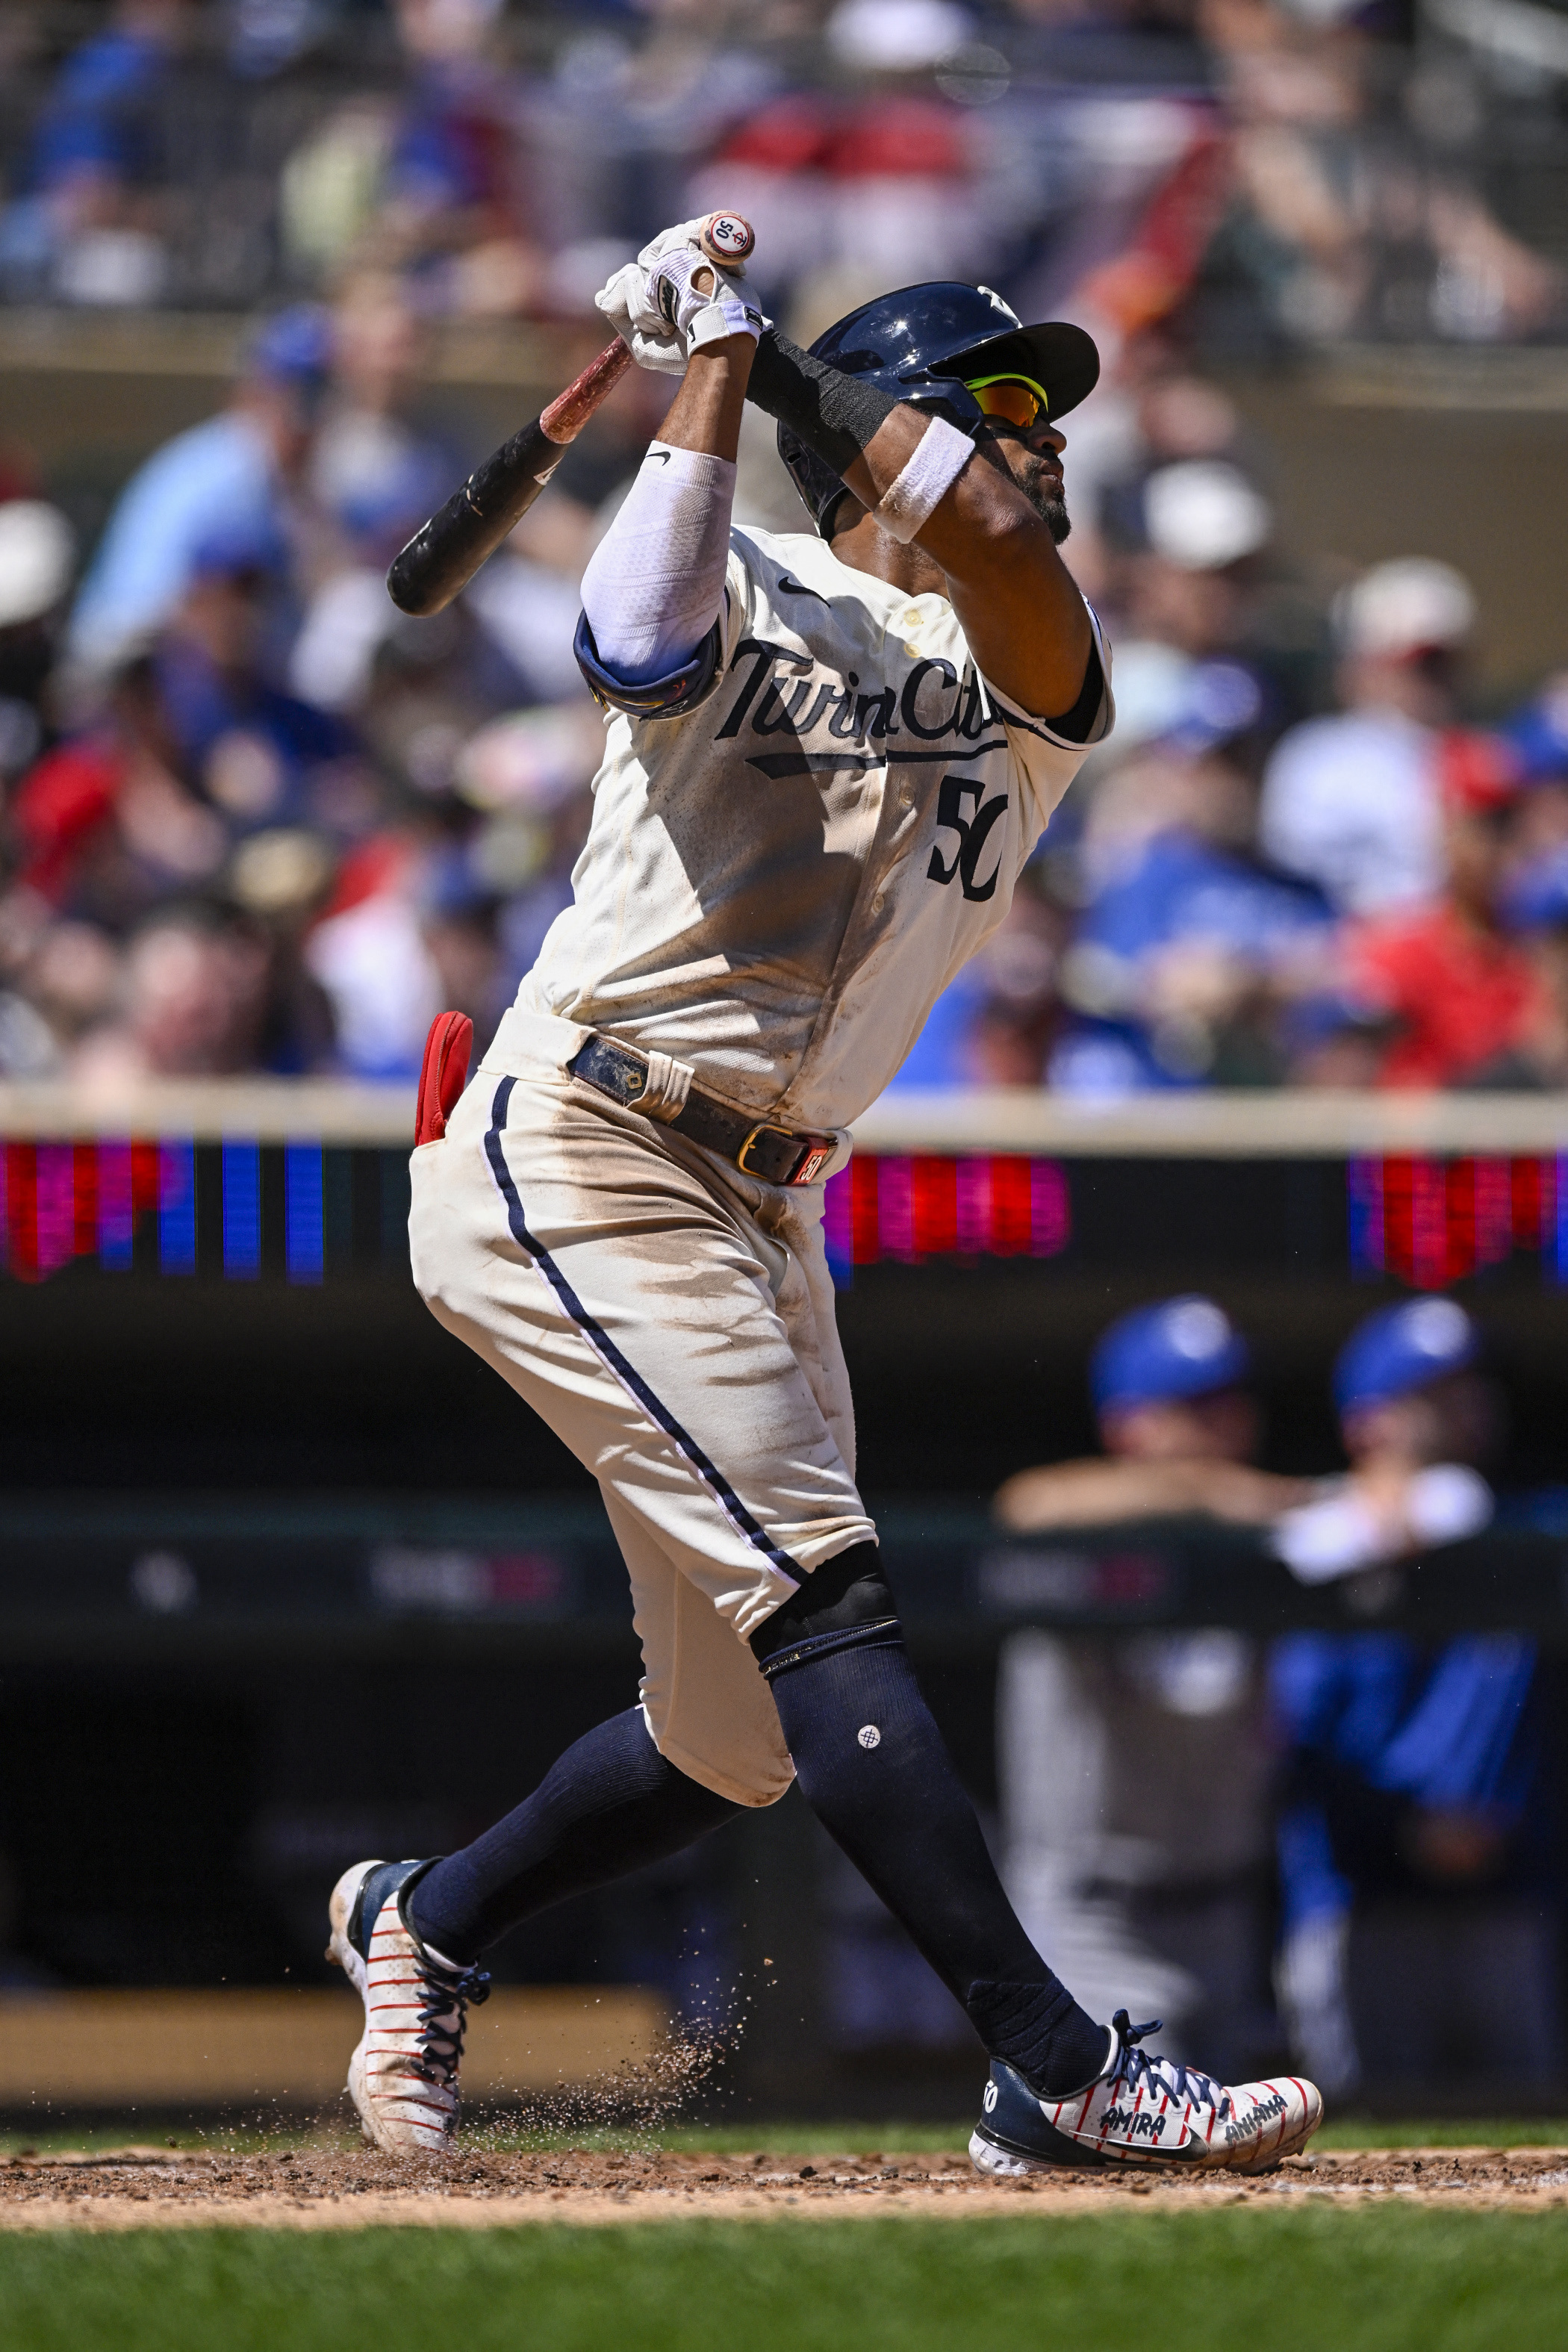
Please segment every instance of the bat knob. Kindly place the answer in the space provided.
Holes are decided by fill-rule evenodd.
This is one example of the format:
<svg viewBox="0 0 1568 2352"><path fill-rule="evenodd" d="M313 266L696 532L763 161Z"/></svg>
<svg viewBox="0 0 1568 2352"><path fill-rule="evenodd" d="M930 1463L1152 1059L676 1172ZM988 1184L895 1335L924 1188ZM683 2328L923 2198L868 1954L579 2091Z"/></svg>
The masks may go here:
<svg viewBox="0 0 1568 2352"><path fill-rule="evenodd" d="M750 257L755 247L755 232L748 222L737 214L717 211L704 220L698 235L698 245L707 257L721 267L733 267L742 263Z"/></svg>

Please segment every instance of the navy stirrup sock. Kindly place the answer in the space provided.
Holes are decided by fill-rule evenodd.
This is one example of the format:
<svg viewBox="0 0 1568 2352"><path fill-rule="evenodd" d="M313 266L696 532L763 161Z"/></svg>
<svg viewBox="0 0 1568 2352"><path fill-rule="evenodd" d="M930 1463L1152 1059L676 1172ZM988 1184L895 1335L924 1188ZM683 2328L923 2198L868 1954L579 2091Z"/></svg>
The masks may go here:
<svg viewBox="0 0 1568 2352"><path fill-rule="evenodd" d="M1106 2065L1108 2029L1095 2024L1036 1952L1005 1896L974 1815L916 1681L896 1621L790 1642L785 1631L770 1683L803 1792L824 1824L965 2008L989 2054L1015 2066L1043 2095L1061 2096L1088 2085Z"/></svg>
<svg viewBox="0 0 1568 2352"><path fill-rule="evenodd" d="M1034 1950L1003 1892L976 1820L917 1685L895 1620L791 1639L786 1625L770 1682L804 1793L819 1818L964 2006L989 2053L1013 2065L1042 2094L1057 2097L1087 2085L1104 2066L1109 2041ZM530 1799L465 1849L437 1863L412 1891L407 1910L416 1934L448 1958L466 1965L505 1932L542 1909L681 1849L742 1809L695 1782L659 1755L637 1708L594 1729L560 1758Z"/></svg>
<svg viewBox="0 0 1568 2352"><path fill-rule="evenodd" d="M550 1906L678 1852L742 1809L678 1770L656 1748L640 1708L633 1708L593 1729L560 1757L533 1794L468 1846L437 1862L421 1880L407 1902L410 1921L419 1937L449 1958L468 1963L510 1928Z"/></svg>

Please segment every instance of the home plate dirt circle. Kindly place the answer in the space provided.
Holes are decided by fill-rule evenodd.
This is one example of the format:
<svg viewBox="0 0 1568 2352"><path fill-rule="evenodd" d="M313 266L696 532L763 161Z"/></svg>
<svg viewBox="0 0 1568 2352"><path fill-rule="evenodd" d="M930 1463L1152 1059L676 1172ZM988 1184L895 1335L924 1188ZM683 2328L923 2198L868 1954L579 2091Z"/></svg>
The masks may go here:
<svg viewBox="0 0 1568 2352"><path fill-rule="evenodd" d="M1119 2210L1124 2200L1193 2212L1222 2206L1360 2205L1388 2200L1539 2210L1568 2206L1568 2149L1542 2147L1402 2149L1297 2157L1257 2179L1222 2172L1176 2178L1122 2169L1040 2176L1004 2184L977 2176L961 2152L848 2156L760 2151L750 2158L652 2149L500 2153L460 2147L446 2162L400 2161L370 2150L308 2149L235 2155L132 2147L107 2152L0 2158L0 2230L223 2226L353 2228L374 2224L493 2227L531 2221L599 2224L642 2220L917 2214L957 2218L1048 2210L1056 2214Z"/></svg>

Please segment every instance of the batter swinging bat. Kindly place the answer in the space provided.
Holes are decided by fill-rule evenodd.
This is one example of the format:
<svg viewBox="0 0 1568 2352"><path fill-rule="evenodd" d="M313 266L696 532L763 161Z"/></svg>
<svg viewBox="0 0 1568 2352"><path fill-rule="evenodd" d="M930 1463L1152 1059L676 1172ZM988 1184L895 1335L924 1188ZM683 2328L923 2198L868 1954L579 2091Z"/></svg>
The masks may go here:
<svg viewBox="0 0 1568 2352"><path fill-rule="evenodd" d="M387 573L388 594L402 612L419 618L442 611L498 548L537 498L559 459L631 363L631 351L617 337L535 418L482 463L438 512L429 519L396 556ZM718 266L733 266L748 257L756 242L751 226L735 214L715 213L705 219L696 241L706 257Z"/></svg>

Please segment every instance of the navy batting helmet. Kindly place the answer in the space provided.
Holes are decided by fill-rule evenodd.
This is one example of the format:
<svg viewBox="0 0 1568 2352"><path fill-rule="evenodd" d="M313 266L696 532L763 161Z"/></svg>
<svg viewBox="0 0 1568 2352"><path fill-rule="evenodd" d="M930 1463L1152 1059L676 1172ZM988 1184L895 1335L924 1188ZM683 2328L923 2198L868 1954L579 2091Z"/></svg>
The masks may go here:
<svg viewBox="0 0 1568 2352"><path fill-rule="evenodd" d="M895 400L934 409L964 430L972 430L984 414L965 381L1021 377L1039 390L1052 423L1083 401L1098 381L1100 362L1093 340L1080 328L1060 321L1026 327L993 290L956 281L934 281L896 290L864 305L827 329L811 346L811 352L847 374L869 381ZM844 485L829 467L782 423L777 434L778 450L819 532L826 538Z"/></svg>

